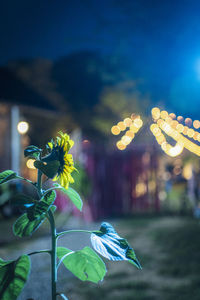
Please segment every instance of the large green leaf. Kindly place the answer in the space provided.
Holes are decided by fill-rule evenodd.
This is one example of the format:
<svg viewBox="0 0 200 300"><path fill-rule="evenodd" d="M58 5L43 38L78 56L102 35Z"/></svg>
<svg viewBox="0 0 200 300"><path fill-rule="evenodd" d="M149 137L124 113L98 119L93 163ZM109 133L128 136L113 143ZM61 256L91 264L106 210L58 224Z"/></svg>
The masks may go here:
<svg viewBox="0 0 200 300"><path fill-rule="evenodd" d="M31 266L29 256L25 255L22 255L18 260L14 261L4 261L0 258L0 299L3 300L16 300L19 295L21 292L27 280L29 275L30 267Z"/></svg>
<svg viewBox="0 0 200 300"><path fill-rule="evenodd" d="M69 270L77 277L81 280L84 281L90 281L96 283L103 280L104 277L106 273L106 268L104 263L100 257L89 247L86 247L81 250L77 251L72 251L66 248L62 247L58 247L57 250L57 255L60 260L64 263L65 267Z"/></svg>
<svg viewBox="0 0 200 300"><path fill-rule="evenodd" d="M95 250L103 256L110 260L115 261L120 261L124 260L128 261L133 264L139 269L143 269L142 268L136 256L134 251L130 246L127 241L119 236L116 232L112 225L106 222L105 222L101 224L101 226L100 231L94 231L91 235L91 243Z"/></svg>
<svg viewBox="0 0 200 300"><path fill-rule="evenodd" d="M49 161L47 164L45 161L45 163L41 161L36 161L34 162L34 166L38 169L49 178L52 178L57 174L60 164L58 160L53 160L55 161Z"/></svg>
<svg viewBox="0 0 200 300"><path fill-rule="evenodd" d="M9 181L10 180L19 178L18 176L14 171L10 170L6 170L6 171L0 173L0 184L2 184Z"/></svg>
<svg viewBox="0 0 200 300"><path fill-rule="evenodd" d="M35 231L36 231L46 218L46 214L50 207L53 213L54 212L56 208L56 206L52 206L53 203L55 198L55 193L56 192L52 191L51 192L43 197L41 201L37 203L34 207L29 208L27 213L25 213L17 219L13 226L13 231L14 235L21 237L25 236L29 236Z"/></svg>
<svg viewBox="0 0 200 300"><path fill-rule="evenodd" d="M67 195L74 205L81 211L82 211L82 208L83 204L82 200L80 196L73 188L69 187L68 188L68 189L63 188L63 187L58 184L55 184L55 189L58 189L66 195Z"/></svg>

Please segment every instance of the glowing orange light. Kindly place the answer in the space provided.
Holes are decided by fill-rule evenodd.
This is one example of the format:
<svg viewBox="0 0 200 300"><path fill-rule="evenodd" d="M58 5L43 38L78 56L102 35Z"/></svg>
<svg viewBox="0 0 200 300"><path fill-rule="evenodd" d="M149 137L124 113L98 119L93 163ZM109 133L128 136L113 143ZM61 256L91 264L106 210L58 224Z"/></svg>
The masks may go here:
<svg viewBox="0 0 200 300"><path fill-rule="evenodd" d="M159 119L160 117L160 109L156 107L155 107L151 110L152 116L154 119Z"/></svg>
<svg viewBox="0 0 200 300"><path fill-rule="evenodd" d="M125 146L121 141L118 141L116 144L117 148L120 150L124 150L126 148L126 144Z"/></svg>
<svg viewBox="0 0 200 300"><path fill-rule="evenodd" d="M192 125L192 121L191 118L187 118L185 119L185 123L187 126L191 126Z"/></svg>
<svg viewBox="0 0 200 300"><path fill-rule="evenodd" d="M183 122L184 120L185 119L181 116L178 116L177 119L179 122Z"/></svg>
<svg viewBox="0 0 200 300"><path fill-rule="evenodd" d="M164 110L162 111L161 111L160 115L162 119L166 119L168 116L168 112Z"/></svg>
<svg viewBox="0 0 200 300"><path fill-rule="evenodd" d="M120 122L116 125L121 129L119 130L123 130L122 131L126 129L126 125L122 122Z"/></svg>
<svg viewBox="0 0 200 300"><path fill-rule="evenodd" d="M111 129L112 134L114 135L118 135L120 132L121 131L119 127L117 126L113 126Z"/></svg>
<svg viewBox="0 0 200 300"><path fill-rule="evenodd" d="M129 118L125 118L124 121L125 126L128 127L132 124L132 120Z"/></svg>
<svg viewBox="0 0 200 300"><path fill-rule="evenodd" d="M193 127L196 129L199 129L200 127L200 121L199 120L195 120L193 123Z"/></svg>

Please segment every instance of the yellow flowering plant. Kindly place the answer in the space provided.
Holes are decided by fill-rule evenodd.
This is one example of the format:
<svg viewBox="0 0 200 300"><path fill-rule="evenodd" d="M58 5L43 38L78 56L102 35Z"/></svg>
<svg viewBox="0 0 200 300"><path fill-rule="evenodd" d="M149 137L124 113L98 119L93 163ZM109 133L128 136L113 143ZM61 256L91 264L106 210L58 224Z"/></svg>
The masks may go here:
<svg viewBox="0 0 200 300"><path fill-rule="evenodd" d="M69 152L74 143L66 133L60 132L58 137L50 142L46 146L47 153L43 156L43 150L35 146L28 146L24 152L25 157L35 159L34 164L37 169L37 181L35 182L20 176L10 169L0 173L0 185L12 180L17 179L23 180L31 184L36 188L38 196L37 199L31 197L23 194L16 195L12 200L11 204L23 207L24 212L16 221L13 226L13 234L20 237L31 236L47 218L49 222L51 231L51 249L40 250L25 254L14 260L6 260L0 259L0 299L5 300L13 300L17 299L23 288L28 278L31 266L30 256L40 253L46 253L50 255L51 263L51 290L52 300L56 300L58 295L63 299L68 299L62 292L58 292L56 287L57 279L57 273L60 266L62 264L77 277L83 281L89 281L95 283L102 281L106 273L106 267L103 261L96 252L110 260L117 261L124 260L135 265L138 269L142 268L133 250L126 240L119 236L111 224L103 222L99 230L90 231L88 230L68 230L57 233L54 214L56 207L54 203L56 197L56 190L59 190L65 194L80 211L82 210L82 201L79 195L71 186L74 182L72 174L75 169L72 155ZM64 247L58 247L57 244L58 239L71 232L78 232L89 233L91 236L91 243L94 250L90 247L85 247L77 251ZM42 184L42 175L57 182L52 187L45 190Z"/></svg>

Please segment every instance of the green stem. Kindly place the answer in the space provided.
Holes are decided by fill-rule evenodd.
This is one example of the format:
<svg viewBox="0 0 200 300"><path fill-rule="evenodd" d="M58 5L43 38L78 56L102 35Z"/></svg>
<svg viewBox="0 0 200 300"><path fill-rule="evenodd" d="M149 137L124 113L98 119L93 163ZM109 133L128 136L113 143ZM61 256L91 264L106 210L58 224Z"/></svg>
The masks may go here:
<svg viewBox="0 0 200 300"><path fill-rule="evenodd" d="M58 239L59 237L68 233L72 233L77 232L78 233L79 232L90 233L91 235L92 231L86 230L66 230L68 231L64 231L59 233L58 232L56 236L57 236Z"/></svg>
<svg viewBox="0 0 200 300"><path fill-rule="evenodd" d="M51 251L51 274L52 292L52 300L56 300L56 291L57 273L57 255L56 251L57 245L57 237L55 225L55 222L53 214L50 209L48 213L49 215L49 219L51 227L52 248Z"/></svg>
<svg viewBox="0 0 200 300"><path fill-rule="evenodd" d="M31 256L31 255L43 253L47 253L51 254L51 250L38 250L40 251L36 251L26 254L30 256Z"/></svg>
<svg viewBox="0 0 200 300"><path fill-rule="evenodd" d="M38 172L37 176L38 174L37 179L37 188L39 196L42 197L42 187L41 189L42 183L42 173L38 168Z"/></svg>

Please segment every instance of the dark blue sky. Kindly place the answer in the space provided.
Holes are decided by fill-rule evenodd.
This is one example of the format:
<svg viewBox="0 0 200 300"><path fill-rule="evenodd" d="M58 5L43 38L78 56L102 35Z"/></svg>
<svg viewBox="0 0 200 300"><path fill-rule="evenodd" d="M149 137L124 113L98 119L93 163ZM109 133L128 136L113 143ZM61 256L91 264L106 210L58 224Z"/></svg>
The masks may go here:
<svg viewBox="0 0 200 300"><path fill-rule="evenodd" d="M151 89L160 89L164 96L167 90L169 101L174 102L177 96L182 98L182 103L178 103L178 108L182 105L186 109L189 98L183 99L183 95L187 94L190 98L190 94L188 90L181 94L180 89L190 89L190 82L193 87L193 101L199 104L200 83L199 79L200 67L197 62L200 58L200 1L186 0L97 0L86 0L60 1L50 0L46 1L38 0L1 1L0 18L1 25L0 30L0 65L6 64L10 60L22 58L41 57L55 60L72 52L88 49L111 55L128 64L134 77L144 78ZM184 86L187 81L189 87ZM176 109L176 102L172 107Z"/></svg>

